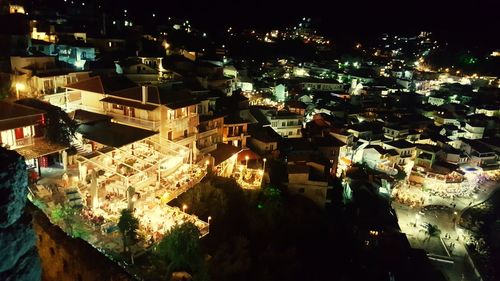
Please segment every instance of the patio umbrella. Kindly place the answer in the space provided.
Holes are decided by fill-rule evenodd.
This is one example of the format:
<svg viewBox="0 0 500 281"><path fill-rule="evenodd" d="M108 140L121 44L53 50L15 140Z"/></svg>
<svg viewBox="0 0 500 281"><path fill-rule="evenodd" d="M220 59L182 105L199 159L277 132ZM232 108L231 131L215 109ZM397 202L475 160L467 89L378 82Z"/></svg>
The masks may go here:
<svg viewBox="0 0 500 281"><path fill-rule="evenodd" d="M98 206L98 198L97 181L97 177L95 169L93 169L91 173L90 193L91 194L92 202L92 209L96 209Z"/></svg>
<svg viewBox="0 0 500 281"><path fill-rule="evenodd" d="M63 169L65 170L67 169L68 161L68 154L65 150L63 151L62 152L62 157Z"/></svg>

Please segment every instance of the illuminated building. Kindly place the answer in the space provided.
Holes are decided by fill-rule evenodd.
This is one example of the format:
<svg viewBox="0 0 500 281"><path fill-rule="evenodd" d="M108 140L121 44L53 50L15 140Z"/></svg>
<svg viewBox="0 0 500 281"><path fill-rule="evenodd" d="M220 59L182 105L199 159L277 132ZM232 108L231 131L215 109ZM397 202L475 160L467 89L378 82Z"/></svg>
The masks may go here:
<svg viewBox="0 0 500 281"><path fill-rule="evenodd" d="M247 127L249 122L237 116L228 116L224 118L223 135L223 142L235 146L243 148L247 146L247 139L251 136L248 134Z"/></svg>
<svg viewBox="0 0 500 281"><path fill-rule="evenodd" d="M48 142L45 138L43 126L46 121L45 116L45 112L34 108L15 103L0 102L0 106L3 110L0 111L0 141L1 145L16 151L24 157L29 168L37 169L40 175L40 168L48 166L48 160L47 156L55 153L59 153L68 148L57 144Z"/></svg>
<svg viewBox="0 0 500 281"><path fill-rule="evenodd" d="M398 153L399 157L397 157L397 161L396 163L401 166L408 164L411 159L414 155L416 147L416 145L409 142L405 140L397 140L395 141L387 142L383 143L383 147L386 149L393 149Z"/></svg>

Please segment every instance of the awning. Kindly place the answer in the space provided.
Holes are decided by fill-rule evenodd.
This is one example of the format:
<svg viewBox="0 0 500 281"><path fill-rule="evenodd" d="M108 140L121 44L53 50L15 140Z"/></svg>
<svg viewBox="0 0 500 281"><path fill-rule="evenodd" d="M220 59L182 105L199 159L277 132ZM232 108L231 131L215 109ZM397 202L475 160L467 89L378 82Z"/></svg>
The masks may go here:
<svg viewBox="0 0 500 281"><path fill-rule="evenodd" d="M93 124L81 124L76 131L81 134L85 138L89 140L95 141L104 145L112 147L121 147L152 136L158 133L151 131L138 128L117 123L103 121Z"/></svg>
<svg viewBox="0 0 500 281"><path fill-rule="evenodd" d="M19 148L15 150L27 160L29 160L48 155L62 151L68 148L68 147L55 143L50 142L43 138L36 138L33 145L28 146Z"/></svg>
<svg viewBox="0 0 500 281"><path fill-rule="evenodd" d="M216 166L225 161L234 155L240 152L241 148L237 147L227 144L222 143L218 143L217 145L217 149L211 152L210 151L211 156L215 158L214 165Z"/></svg>

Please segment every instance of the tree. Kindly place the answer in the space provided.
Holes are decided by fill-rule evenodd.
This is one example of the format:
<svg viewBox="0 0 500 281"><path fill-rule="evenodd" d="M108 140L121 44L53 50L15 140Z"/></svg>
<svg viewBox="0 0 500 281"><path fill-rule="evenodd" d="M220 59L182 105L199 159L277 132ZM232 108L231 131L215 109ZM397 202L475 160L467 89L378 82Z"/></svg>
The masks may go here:
<svg viewBox="0 0 500 281"><path fill-rule="evenodd" d="M7 99L9 97L11 88L11 82L9 81L5 82L0 83L0 101L3 100Z"/></svg>
<svg viewBox="0 0 500 281"><path fill-rule="evenodd" d="M60 205L58 206L52 210L51 215L52 219L57 223L62 221L69 234L73 236L73 218L76 214L76 210L73 208L69 206L64 205Z"/></svg>
<svg viewBox="0 0 500 281"><path fill-rule="evenodd" d="M70 118L67 113L63 111L60 107L52 105L48 103L35 99L24 99L16 101L17 103L38 109L42 110L46 112L45 117L45 123L46 137L49 141L67 146L69 146L75 135L76 130L77 126L75 121Z"/></svg>
<svg viewBox="0 0 500 281"><path fill-rule="evenodd" d="M188 222L178 225L176 225L170 229L162 240L158 245L155 252L161 257L165 258L170 262L169 267L169 272L180 271L188 271L192 273L195 273L201 270L203 266L203 261L199 239L200 235L199 229L192 223Z"/></svg>
<svg viewBox="0 0 500 281"><path fill-rule="evenodd" d="M428 237L428 241L433 237L439 237L441 233L441 231L438 227L437 225L429 224L431 223L426 223L424 226L424 230L426 234Z"/></svg>
<svg viewBox="0 0 500 281"><path fill-rule="evenodd" d="M246 237L240 236L229 239L229 242L224 242L216 251L213 258L210 263L211 272L214 280L237 280L242 281L251 279L249 278L252 262L249 241Z"/></svg>
<svg viewBox="0 0 500 281"><path fill-rule="evenodd" d="M132 211L128 209L123 209L117 225L122 235L123 243L123 250L125 254L129 246L132 242L136 242L137 236L137 231L139 224L138 219L134 217Z"/></svg>
<svg viewBox="0 0 500 281"><path fill-rule="evenodd" d="M398 173L395 175L395 179L398 181L399 181L403 180L407 178L407 175L405 171L401 169L398 169Z"/></svg>
<svg viewBox="0 0 500 281"><path fill-rule="evenodd" d="M190 211L200 217L206 217L211 216L215 218L223 216L226 210L228 202L228 198L226 194L224 189L220 187L216 187L211 181L207 181L201 183L195 188L188 192L183 195L181 200L182 204L186 204L190 209Z"/></svg>

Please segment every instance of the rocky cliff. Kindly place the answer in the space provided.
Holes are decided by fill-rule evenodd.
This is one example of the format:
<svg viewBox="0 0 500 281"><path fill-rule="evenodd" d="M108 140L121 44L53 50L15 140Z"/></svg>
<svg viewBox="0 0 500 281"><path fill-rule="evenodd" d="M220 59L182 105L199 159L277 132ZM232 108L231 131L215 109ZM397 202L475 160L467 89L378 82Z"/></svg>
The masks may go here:
<svg viewBox="0 0 500 281"><path fill-rule="evenodd" d="M10 151L0 147L0 257L0 280L11 281L33 281L40 280L41 276L41 266L36 247L35 233L31 223L31 216L24 212L27 198L28 186L26 165L24 159L16 151Z"/></svg>

